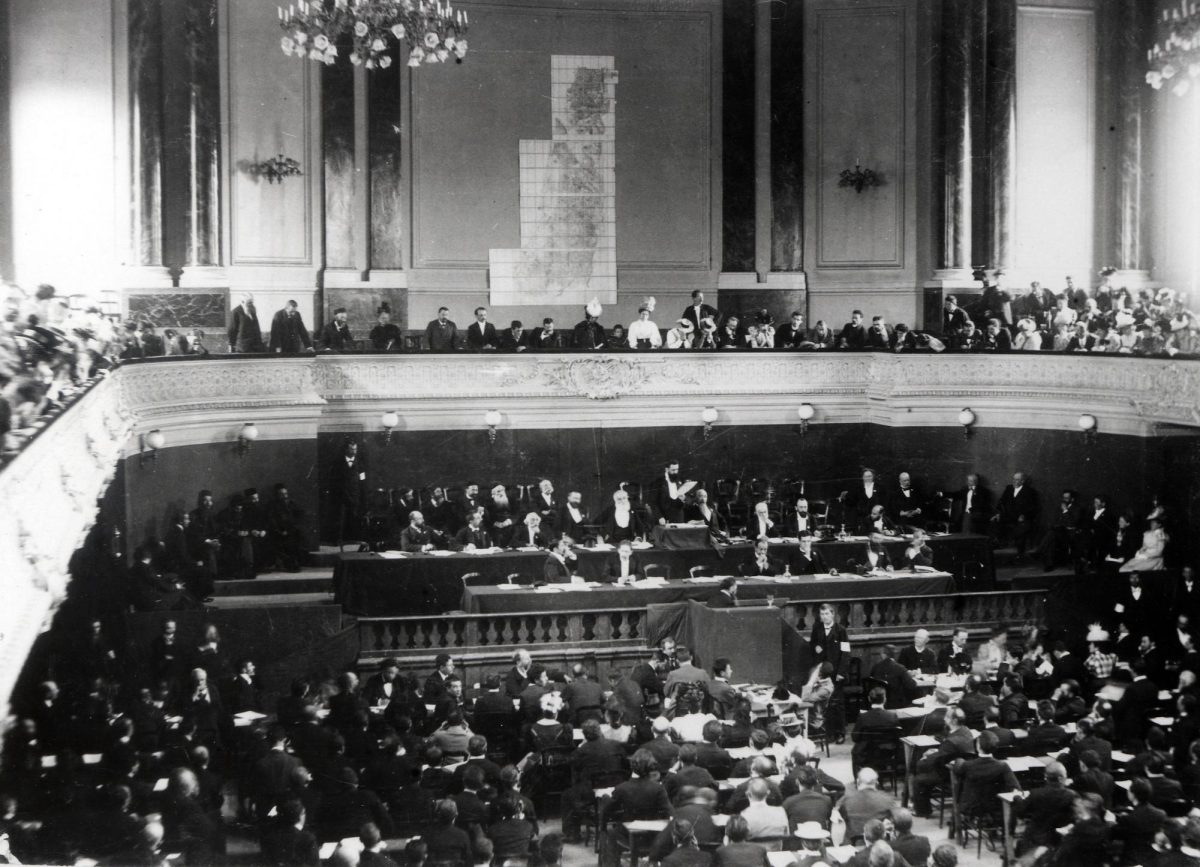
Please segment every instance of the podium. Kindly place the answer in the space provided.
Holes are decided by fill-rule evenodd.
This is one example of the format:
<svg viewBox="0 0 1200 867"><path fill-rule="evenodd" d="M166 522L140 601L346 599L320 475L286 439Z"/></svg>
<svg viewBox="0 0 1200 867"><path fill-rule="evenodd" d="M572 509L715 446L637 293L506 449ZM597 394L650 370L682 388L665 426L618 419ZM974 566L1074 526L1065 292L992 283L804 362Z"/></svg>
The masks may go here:
<svg viewBox="0 0 1200 867"><path fill-rule="evenodd" d="M733 668L733 677L736 682L775 683L783 678L781 610L770 606L754 606L720 609L709 608L703 603L689 600L686 626L687 644L699 657L706 669L711 673L713 662L720 657L729 658Z"/></svg>

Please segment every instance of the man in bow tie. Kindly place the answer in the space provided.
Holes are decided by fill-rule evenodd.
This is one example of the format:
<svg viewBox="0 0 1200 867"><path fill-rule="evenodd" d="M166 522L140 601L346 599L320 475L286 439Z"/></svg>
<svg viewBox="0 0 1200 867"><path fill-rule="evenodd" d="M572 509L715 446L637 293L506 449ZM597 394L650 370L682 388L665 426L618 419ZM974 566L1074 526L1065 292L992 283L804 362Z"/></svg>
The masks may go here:
<svg viewBox="0 0 1200 867"><path fill-rule="evenodd" d="M618 584L631 583L644 577L644 572L640 559L633 550L630 542L626 540L619 544L617 552L609 561L607 575L614 582Z"/></svg>
<svg viewBox="0 0 1200 867"><path fill-rule="evenodd" d="M979 476L972 473L967 476L965 487L952 495L956 508L960 510L958 514L959 522L962 532L986 535L990 516L990 492L980 484Z"/></svg>
<svg viewBox="0 0 1200 867"><path fill-rule="evenodd" d="M801 497L796 500L795 510L787 522L786 535L801 538L812 535L815 531L816 525L815 517L809 512L809 503L805 497Z"/></svg>
<svg viewBox="0 0 1200 867"><path fill-rule="evenodd" d="M558 508L558 504L554 496L554 488L552 482L548 479L544 479L539 482L539 491L534 497L534 507L539 515L543 525L549 533L555 531Z"/></svg>
<svg viewBox="0 0 1200 867"><path fill-rule="evenodd" d="M716 509L709 505L707 491L701 487L694 492L694 502L688 506L685 512L685 518L689 521L701 521L708 527L711 534L720 536L726 534L725 522Z"/></svg>
<svg viewBox="0 0 1200 867"><path fill-rule="evenodd" d="M491 547L491 539L483 524L484 513L482 509L476 509L469 519L468 526L459 530L455 537L454 544L454 549L460 551L470 551L486 549Z"/></svg>
<svg viewBox="0 0 1200 867"><path fill-rule="evenodd" d="M587 512L582 509L582 494L578 491L569 491L566 502L560 510L555 526L563 533L572 537L582 539L587 535L584 531L583 525L589 521Z"/></svg>

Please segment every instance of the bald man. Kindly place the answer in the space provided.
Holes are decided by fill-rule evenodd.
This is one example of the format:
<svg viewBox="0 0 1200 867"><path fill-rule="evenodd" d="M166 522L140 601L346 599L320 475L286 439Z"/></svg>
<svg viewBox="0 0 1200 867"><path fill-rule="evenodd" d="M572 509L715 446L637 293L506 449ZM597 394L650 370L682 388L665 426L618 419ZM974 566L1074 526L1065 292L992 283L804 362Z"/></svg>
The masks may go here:
<svg viewBox="0 0 1200 867"><path fill-rule="evenodd" d="M938 673L937 658L935 653L929 646L930 635L926 629L920 628L914 635L913 644L905 647L898 655L898 661L909 672L919 672L929 675L934 675Z"/></svg>

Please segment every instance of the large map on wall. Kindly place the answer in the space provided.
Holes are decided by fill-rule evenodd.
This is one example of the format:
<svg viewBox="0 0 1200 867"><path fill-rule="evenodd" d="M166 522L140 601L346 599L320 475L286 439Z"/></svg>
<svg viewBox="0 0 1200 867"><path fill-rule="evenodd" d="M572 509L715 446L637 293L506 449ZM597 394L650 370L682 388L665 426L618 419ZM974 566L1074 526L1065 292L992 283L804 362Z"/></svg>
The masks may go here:
<svg viewBox="0 0 1200 867"><path fill-rule="evenodd" d="M551 56L551 140L520 140L519 146L521 248L490 250L490 302L494 305L520 305L584 303L596 296L603 303L616 303L615 117L617 73L612 56Z"/></svg>

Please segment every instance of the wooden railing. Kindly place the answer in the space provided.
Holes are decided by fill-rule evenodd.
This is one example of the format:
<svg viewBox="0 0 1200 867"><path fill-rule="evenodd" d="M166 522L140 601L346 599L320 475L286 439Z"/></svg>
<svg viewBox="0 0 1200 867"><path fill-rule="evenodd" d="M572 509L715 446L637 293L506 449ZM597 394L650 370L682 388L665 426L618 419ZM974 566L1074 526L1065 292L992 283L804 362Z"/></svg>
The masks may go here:
<svg viewBox="0 0 1200 867"><path fill-rule="evenodd" d="M452 654L467 682L479 681L485 674L506 669L516 648L526 649L540 662L551 667L565 667L576 661L584 661L602 678L610 668L625 666L642 657L648 644L645 608L623 608L602 611L582 609L569 611L364 618L358 620L359 648L358 667L368 671L386 657L396 657L403 670L425 675L431 670L434 657L442 652ZM824 603L834 604L840 622L847 626L853 655L868 659L884 644L907 640L919 626L929 629L937 641L947 637L955 626L965 626L975 639L983 638L995 624L1016 627L1041 621L1044 591L1036 590L865 599L851 598L807 601L776 602L785 621L807 636Z"/></svg>
<svg viewBox="0 0 1200 867"><path fill-rule="evenodd" d="M893 597L874 599L839 599L791 601L783 605L784 619L803 632L807 632L819 619L819 610L825 603L834 605L838 618L851 636L869 640L875 634L882 632L910 633L919 627L948 629L960 625L972 630L986 628L996 624L1018 625L1039 620L1043 609L1044 590L1021 590L930 596Z"/></svg>
<svg viewBox="0 0 1200 867"><path fill-rule="evenodd" d="M359 619L360 657L391 656L402 658L409 656L424 657L443 652L459 652L524 647L532 650L542 646L577 646L585 643L592 647L637 646L642 643L646 608L622 608L603 611L579 610L501 614L475 614L380 618L363 618Z"/></svg>

